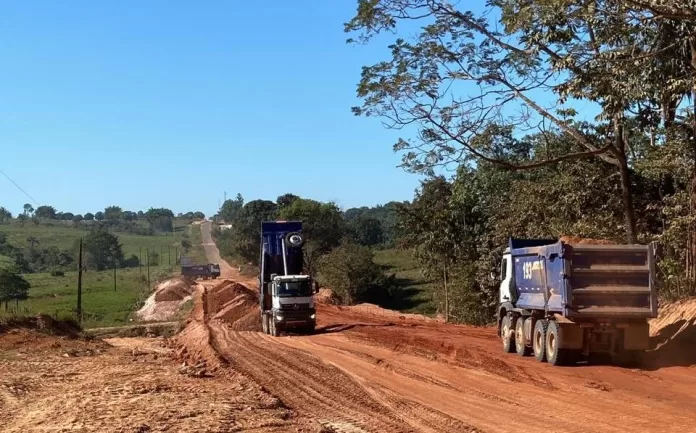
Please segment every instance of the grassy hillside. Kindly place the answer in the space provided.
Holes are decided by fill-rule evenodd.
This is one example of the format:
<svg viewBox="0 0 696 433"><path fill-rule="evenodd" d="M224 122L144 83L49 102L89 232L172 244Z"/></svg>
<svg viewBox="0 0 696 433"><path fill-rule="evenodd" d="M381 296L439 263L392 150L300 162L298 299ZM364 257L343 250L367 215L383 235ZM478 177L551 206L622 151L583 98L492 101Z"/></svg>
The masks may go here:
<svg viewBox="0 0 696 433"><path fill-rule="evenodd" d="M16 220L9 224L0 224L0 231L7 234L9 243L17 247L25 247L29 244L26 238L33 237L38 240L37 247L47 247L54 246L62 250L70 250L80 237L85 237L88 233L88 228L83 226L75 227L70 227L57 221L50 224L33 225L30 221L21 226ZM133 254L139 255L141 248L144 256L146 248L154 249L160 254L168 254L167 247L175 245L186 231L188 222L184 220L175 219L174 223L175 233L159 234L151 236L136 235L114 231L113 233L117 235L123 246L124 255L128 257ZM176 254L172 250L172 257Z"/></svg>
<svg viewBox="0 0 696 433"><path fill-rule="evenodd" d="M432 296L433 284L427 281L421 274L416 261L412 257L411 252L397 249L375 250L375 262L381 265L387 275L395 274L397 281L397 285L392 291L393 301L384 307L406 312L433 315L437 312Z"/></svg>
<svg viewBox="0 0 696 433"><path fill-rule="evenodd" d="M83 274L83 308L86 327L111 326L128 323L134 311L140 307L149 294L150 289L147 285L147 267L116 269L116 290L114 290L114 276L112 270L98 271L88 271ZM52 276L48 273L32 273L23 275L30 282L29 299L19 303L17 314L34 314L43 313L58 317L62 316L73 315L77 302L77 271L71 271L62 276ZM200 227L197 240L191 240L191 236L196 236L185 220L175 220L175 232L150 236L113 232L122 244L125 257L132 255L140 256L141 250L144 264L147 250L156 251L159 256L159 266L150 266L150 278L153 286L157 280L179 272L179 268L176 264L176 252L185 238L195 245L200 242ZM19 247L28 247L27 238L31 236L38 240L37 247L55 246L62 250L71 250L78 239L87 235L88 231L84 228L69 227L57 222L52 225L26 223L23 227L14 220L12 224L0 224L0 232L6 233L10 244ZM14 313L11 311L5 313L3 304L0 308L0 316ZM14 310L16 305L10 305L10 310ZM193 250L186 254L194 254Z"/></svg>

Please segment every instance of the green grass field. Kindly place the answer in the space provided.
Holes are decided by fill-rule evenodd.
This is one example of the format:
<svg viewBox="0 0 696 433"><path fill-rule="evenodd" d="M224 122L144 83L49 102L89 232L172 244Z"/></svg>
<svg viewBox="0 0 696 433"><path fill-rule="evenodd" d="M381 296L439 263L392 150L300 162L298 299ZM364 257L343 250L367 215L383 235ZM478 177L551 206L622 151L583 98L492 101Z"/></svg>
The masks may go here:
<svg viewBox="0 0 696 433"><path fill-rule="evenodd" d="M397 286L392 292L394 300L385 307L409 313L432 315L437 313L432 294L434 285L426 280L421 274L416 261L413 259L410 251L394 249L375 250L375 262L384 268L385 275L395 274L397 281Z"/></svg>
<svg viewBox="0 0 696 433"><path fill-rule="evenodd" d="M7 234L9 243L17 247L25 247L29 244L26 238L33 237L38 240L37 248L54 246L62 250L68 250L72 249L76 241L88 234L88 229L83 227L69 227L57 221L48 226L45 222L37 226L30 222L25 223L23 228L16 220L9 224L0 224L0 231ZM124 257L129 257L133 255L139 256L142 251L144 261L145 252L148 248L157 252L160 256L164 255L165 262L167 262L170 247L173 262L176 252L176 245L187 231L187 221L174 219L174 233L161 233L151 236L136 235L114 231L113 233L118 236L123 246Z"/></svg>
<svg viewBox="0 0 696 433"><path fill-rule="evenodd" d="M133 314L144 302L151 290L147 285L147 266L142 266L142 274L140 267L116 269L116 289L114 290L113 271L88 271L83 274L83 310L84 324L85 328L113 326L130 323ZM77 271L66 272L64 277L55 277L47 273L33 273L23 275L30 282L29 299L19 302L17 312L14 305L10 305L10 310L5 314L4 305L0 308L0 316L11 314L32 315L42 313L57 317L74 315L77 303ZM146 251L155 251L159 256L159 265L150 267L151 286L170 275L179 273L179 268L176 264L176 255L183 239L194 236L186 221L175 220L175 233L147 236L113 232L119 238L126 258L133 254L139 257L142 251L142 263L146 263ZM12 224L0 224L0 232L6 233L10 244L20 247L27 247L27 237L34 236L38 241L38 247L47 246L55 246L61 249L68 250L72 248L76 240L87 235L87 229L63 226L59 223L52 225L41 224L37 226L29 222L22 227L15 220ZM198 241L191 240L192 244L200 243L200 228L198 228ZM184 254L193 254L193 250Z"/></svg>
<svg viewBox="0 0 696 433"><path fill-rule="evenodd" d="M116 289L114 290L113 271L88 271L83 274L82 294L84 324L85 328L96 327L115 326L128 323L134 311L140 308L150 292L147 286L147 267L143 267L142 276L139 268L116 269ZM0 317L10 314L33 315L41 313L56 317L73 316L77 305L77 272L66 272L64 277L54 277L47 273L24 274L24 277L30 282L29 299L18 303L19 311L14 311L15 305L10 303L10 312L4 313L4 305L0 310ZM156 280L165 278L176 271L175 267L163 266L150 266L151 282L154 286Z"/></svg>

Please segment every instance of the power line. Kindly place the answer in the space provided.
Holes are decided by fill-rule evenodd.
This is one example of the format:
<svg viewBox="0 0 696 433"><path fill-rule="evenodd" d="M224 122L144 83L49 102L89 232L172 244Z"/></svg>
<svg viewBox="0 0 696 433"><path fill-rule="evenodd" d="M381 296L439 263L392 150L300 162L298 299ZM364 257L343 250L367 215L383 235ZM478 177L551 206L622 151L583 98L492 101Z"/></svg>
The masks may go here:
<svg viewBox="0 0 696 433"><path fill-rule="evenodd" d="M2 174L16 187L25 195L39 207L39 203L30 195L13 180L3 171L0 168L0 174Z"/></svg>

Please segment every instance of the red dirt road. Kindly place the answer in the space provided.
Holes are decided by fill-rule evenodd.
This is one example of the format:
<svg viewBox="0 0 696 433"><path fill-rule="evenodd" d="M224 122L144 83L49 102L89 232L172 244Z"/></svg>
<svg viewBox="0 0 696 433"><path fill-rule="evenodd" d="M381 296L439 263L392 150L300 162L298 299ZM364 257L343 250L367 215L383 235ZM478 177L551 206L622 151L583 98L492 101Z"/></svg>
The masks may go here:
<svg viewBox="0 0 696 433"><path fill-rule="evenodd" d="M693 362L670 363L656 354L650 368L633 370L610 366L584 365L560 368L504 352L494 329L451 325L371 314L352 308L321 305L318 310L318 335L271 337L259 332L234 331L228 322L211 319L216 311L206 311L200 322L209 330L209 346L233 368L248 376L298 414L314 419L341 432L659 432L696 432L696 369ZM226 278L236 279L235 270L227 266ZM209 227L203 225L203 240L209 239ZM209 240L206 250L216 249ZM682 349L694 351L694 345Z"/></svg>

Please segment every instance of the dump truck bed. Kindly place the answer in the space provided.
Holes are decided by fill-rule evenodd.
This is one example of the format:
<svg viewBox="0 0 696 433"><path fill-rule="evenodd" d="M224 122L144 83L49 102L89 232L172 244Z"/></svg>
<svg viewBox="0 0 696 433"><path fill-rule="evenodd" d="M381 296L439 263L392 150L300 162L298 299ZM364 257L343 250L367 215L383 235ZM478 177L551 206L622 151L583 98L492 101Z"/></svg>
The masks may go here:
<svg viewBox="0 0 696 433"><path fill-rule="evenodd" d="M515 304L519 308L560 313L572 320L609 321L652 318L657 316L657 300L655 282L654 252L651 245L571 245L560 242L539 246L539 240L533 243L522 240L511 240L510 247L514 272L514 284L517 298Z"/></svg>

